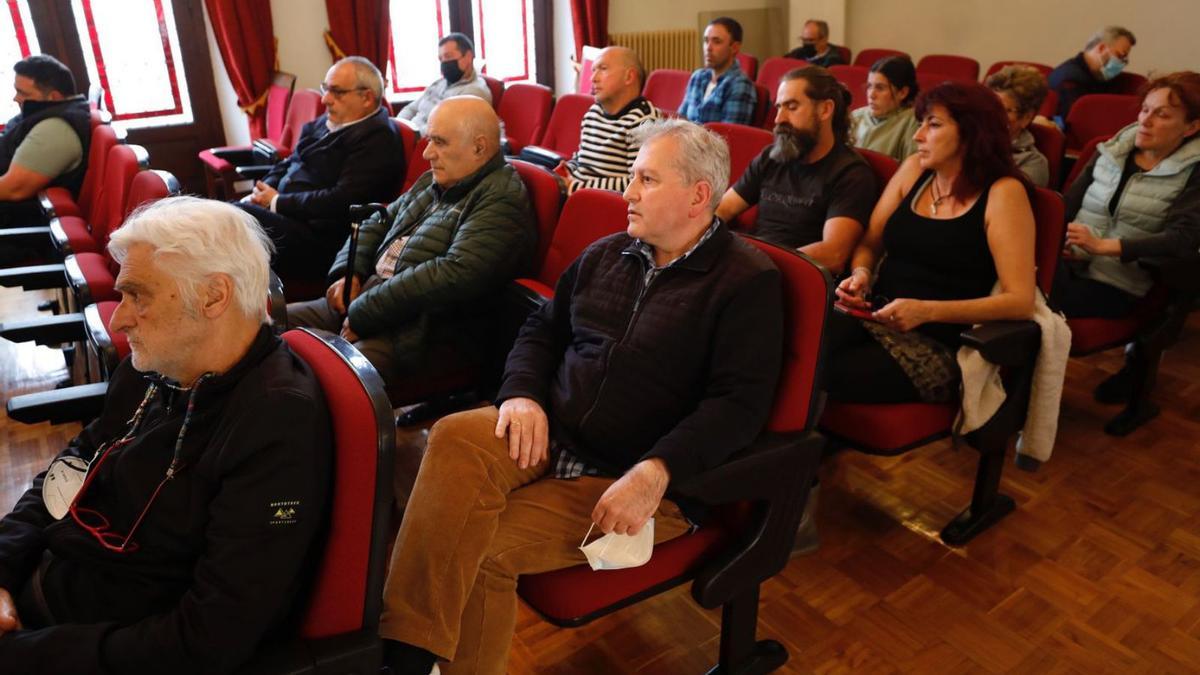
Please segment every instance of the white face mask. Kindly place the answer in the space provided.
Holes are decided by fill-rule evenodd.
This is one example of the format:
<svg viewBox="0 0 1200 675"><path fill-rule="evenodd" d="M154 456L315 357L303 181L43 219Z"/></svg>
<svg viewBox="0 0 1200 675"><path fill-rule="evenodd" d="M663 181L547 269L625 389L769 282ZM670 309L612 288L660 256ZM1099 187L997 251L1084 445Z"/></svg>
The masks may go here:
<svg viewBox="0 0 1200 675"><path fill-rule="evenodd" d="M579 548L585 555L592 570L611 570L636 567L646 564L651 558L654 542L654 519L650 518L646 525L635 535L608 534L588 544L584 544L595 527L593 523Z"/></svg>

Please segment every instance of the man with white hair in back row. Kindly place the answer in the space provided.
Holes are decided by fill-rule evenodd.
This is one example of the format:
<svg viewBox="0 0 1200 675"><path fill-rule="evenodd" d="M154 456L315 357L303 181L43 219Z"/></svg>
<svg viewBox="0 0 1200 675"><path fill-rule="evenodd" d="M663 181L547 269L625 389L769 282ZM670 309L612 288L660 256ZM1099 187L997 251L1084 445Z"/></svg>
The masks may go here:
<svg viewBox="0 0 1200 675"><path fill-rule="evenodd" d="M643 536L647 545L683 535L701 514L671 489L677 482L719 464L754 439L766 421L782 357L781 276L766 256L732 234L713 213L728 183L729 151L720 136L687 121L671 120L643 125L634 133L640 147L624 197L628 204L628 231L591 244L561 276L552 299L528 319L509 355L496 405L448 416L435 425L393 550L379 632L387 641L387 661L395 675L428 674L439 658L441 673L504 674L515 625L517 577L585 563L579 544L591 527L606 534Z"/></svg>
<svg viewBox="0 0 1200 675"><path fill-rule="evenodd" d="M248 660L260 642L284 631L308 584L319 531L327 508L331 462L330 422L321 389L312 371L271 330L267 313L270 242L255 220L231 204L176 196L140 209L113 235L108 250L123 265L115 284L122 298L109 327L128 336L132 354L114 372L102 414L69 443L0 522L0 671L7 673L173 673L230 672Z"/></svg>

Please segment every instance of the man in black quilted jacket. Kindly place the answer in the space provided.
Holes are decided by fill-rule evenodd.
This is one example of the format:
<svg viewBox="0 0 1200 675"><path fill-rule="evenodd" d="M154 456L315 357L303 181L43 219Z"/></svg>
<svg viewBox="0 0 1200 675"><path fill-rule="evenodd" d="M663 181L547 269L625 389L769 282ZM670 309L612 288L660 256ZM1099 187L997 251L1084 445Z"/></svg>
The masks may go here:
<svg viewBox="0 0 1200 675"><path fill-rule="evenodd" d="M354 260L349 260L349 239L329 270L330 285L325 298L288 305L289 327L307 326L340 332L368 358L388 383L412 373L425 363L429 344L450 341L476 348L472 336L483 331L488 301L530 263L536 244L536 225L527 192L518 173L506 163L500 149L499 120L489 103L472 96L448 97L431 112L426 134L430 141L424 154L432 167L405 194L388 206L386 217L374 216L361 226ZM353 270L349 307L342 300L347 267Z"/></svg>
<svg viewBox="0 0 1200 675"><path fill-rule="evenodd" d="M332 65L321 86L326 113L305 125L292 155L276 164L239 205L259 220L277 246L272 268L285 279L319 280L349 232L351 204L389 200L405 172L403 143L382 104L383 80L377 68L364 57L350 56Z"/></svg>

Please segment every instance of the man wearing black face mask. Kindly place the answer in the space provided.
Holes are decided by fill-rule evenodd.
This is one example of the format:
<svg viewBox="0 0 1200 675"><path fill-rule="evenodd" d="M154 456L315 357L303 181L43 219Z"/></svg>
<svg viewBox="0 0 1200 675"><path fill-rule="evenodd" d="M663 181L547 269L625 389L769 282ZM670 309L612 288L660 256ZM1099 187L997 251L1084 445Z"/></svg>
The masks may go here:
<svg viewBox="0 0 1200 675"><path fill-rule="evenodd" d="M785 57L805 60L811 65L816 65L826 67L845 64L841 50L838 46L828 42L829 30L828 23L823 20L811 19L805 22L801 36L802 45L787 53Z"/></svg>
<svg viewBox="0 0 1200 675"><path fill-rule="evenodd" d="M850 93L823 67L811 66L787 72L778 86L775 141L757 156L734 186L725 192L716 214L727 223L755 204L759 205L755 235L774 243L799 249L836 274L842 270L867 224L879 191L869 165L848 144L849 121L847 111Z"/></svg>
<svg viewBox="0 0 1200 675"><path fill-rule="evenodd" d="M62 63L47 55L33 55L14 64L14 99L22 111L6 123L0 144L0 227L36 225L43 216L36 200L38 191L50 186L62 186L77 194L82 183L90 135L89 108L83 96L78 96L73 75ZM0 251L0 258L13 257L14 251Z"/></svg>
<svg viewBox="0 0 1200 675"><path fill-rule="evenodd" d="M473 64L474 57L472 40L462 33L450 33L439 41L439 58L442 77L427 87L422 93L420 97L403 108L397 116L400 120L406 120L412 123L419 133L424 134L430 113L443 100L452 96L472 95L494 104L490 90L483 78L476 73Z"/></svg>

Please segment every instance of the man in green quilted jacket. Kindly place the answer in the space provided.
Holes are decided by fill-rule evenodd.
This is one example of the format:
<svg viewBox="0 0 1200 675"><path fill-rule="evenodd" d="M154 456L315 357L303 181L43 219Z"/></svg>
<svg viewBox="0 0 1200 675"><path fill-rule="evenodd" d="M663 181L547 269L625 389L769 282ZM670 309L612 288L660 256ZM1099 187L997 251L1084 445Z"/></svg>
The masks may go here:
<svg viewBox="0 0 1200 675"><path fill-rule="evenodd" d="M338 331L371 361L387 383L429 371L429 346L449 342L469 351L478 349L490 316L489 303L517 274L527 272L536 248L536 224L526 189L517 172L505 162L501 151L499 120L490 104L470 95L445 99L431 113L425 135L430 139L424 154L432 167L403 195L389 206L385 217L373 216L361 226L354 260L349 260L350 241L343 246L328 274L332 281L324 298L287 306L289 326ZM349 306L342 301L347 269L353 270Z"/></svg>

